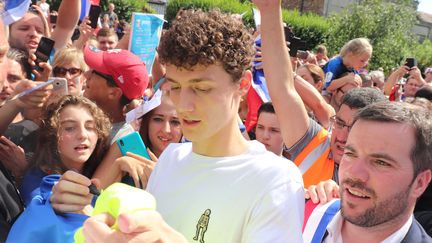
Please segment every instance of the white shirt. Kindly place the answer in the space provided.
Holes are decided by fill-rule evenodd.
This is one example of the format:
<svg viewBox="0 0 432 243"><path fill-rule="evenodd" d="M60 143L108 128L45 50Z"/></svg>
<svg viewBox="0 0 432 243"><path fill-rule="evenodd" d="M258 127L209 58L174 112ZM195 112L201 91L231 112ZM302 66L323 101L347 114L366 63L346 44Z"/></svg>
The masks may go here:
<svg viewBox="0 0 432 243"><path fill-rule="evenodd" d="M304 211L304 190L301 174L297 167L291 162L267 151L263 145L256 141L250 141L248 151L241 155L226 157L207 157L192 152L192 143L176 144L170 144L163 152L150 177L147 189L157 199L157 210L168 224L182 234L191 242L203 242L207 243L218 242L230 243L253 242L259 243L266 242L273 243L284 242L302 242L302 227Z"/></svg>
<svg viewBox="0 0 432 243"><path fill-rule="evenodd" d="M341 215L340 210L333 218L327 227L328 234L326 238L324 239L323 243L343 243L341 232L342 225L344 220ZM411 215L405 224L398 230L392 234L382 241L380 242L383 243L398 243L402 241L408 232L411 225L413 221L413 216Z"/></svg>

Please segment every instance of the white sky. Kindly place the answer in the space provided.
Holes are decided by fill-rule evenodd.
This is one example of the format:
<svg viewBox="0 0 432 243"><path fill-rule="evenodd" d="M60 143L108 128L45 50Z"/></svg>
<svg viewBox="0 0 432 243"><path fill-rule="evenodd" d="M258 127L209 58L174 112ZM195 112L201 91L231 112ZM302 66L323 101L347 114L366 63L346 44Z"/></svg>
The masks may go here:
<svg viewBox="0 0 432 243"><path fill-rule="evenodd" d="M432 0L419 0L419 2L420 2L418 7L418 11L426 12L432 14Z"/></svg>

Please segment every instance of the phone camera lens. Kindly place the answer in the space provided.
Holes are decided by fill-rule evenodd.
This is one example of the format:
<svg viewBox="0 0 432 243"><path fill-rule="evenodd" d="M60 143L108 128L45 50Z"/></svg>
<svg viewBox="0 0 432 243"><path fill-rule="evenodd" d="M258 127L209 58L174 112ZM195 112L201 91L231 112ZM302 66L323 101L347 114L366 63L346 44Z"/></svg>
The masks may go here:
<svg viewBox="0 0 432 243"><path fill-rule="evenodd" d="M123 146L124 146L123 140L120 140L120 145Z"/></svg>

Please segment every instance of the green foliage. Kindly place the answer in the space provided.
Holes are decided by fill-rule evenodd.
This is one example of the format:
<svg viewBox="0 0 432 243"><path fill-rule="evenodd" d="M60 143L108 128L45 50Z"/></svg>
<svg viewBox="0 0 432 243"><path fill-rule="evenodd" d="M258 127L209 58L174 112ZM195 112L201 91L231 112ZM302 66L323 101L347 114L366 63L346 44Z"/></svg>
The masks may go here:
<svg viewBox="0 0 432 243"><path fill-rule="evenodd" d="M102 5L104 11L108 11L108 4L112 2L115 6L115 12L118 16L119 20L125 19L128 23L129 22L131 21L131 17L133 12L153 13L157 13L152 8L148 6L147 1L141 0L112 0L106 1L108 0L102 0L101 3L101 7Z"/></svg>
<svg viewBox="0 0 432 243"><path fill-rule="evenodd" d="M422 43L418 43L414 46L412 55L418 60L419 68L422 70L427 67L432 67L432 41L428 40L426 40Z"/></svg>
<svg viewBox="0 0 432 243"><path fill-rule="evenodd" d="M147 1L143 0L101 0L100 3L101 8L102 6L103 12L104 12L108 10L108 4L110 3L114 3L115 5L115 12L118 16L119 20L123 19L129 22L130 22L133 11L134 12L156 13L153 9L148 6ZM52 1L47 1L50 5L51 10L55 10L57 11L59 7L62 0L50 0ZM64 0L62 1L66 1L68 0Z"/></svg>
<svg viewBox="0 0 432 243"><path fill-rule="evenodd" d="M170 22L176 17L177 12L181 9L202 9L203 11L207 11L211 9L218 8L223 12L236 13L241 14L245 12L250 12L248 13L249 19L247 20L248 24L252 24L249 20L253 21L251 12L252 4L247 2L243 3L235 0L169 0L165 16L166 20Z"/></svg>
<svg viewBox="0 0 432 243"><path fill-rule="evenodd" d="M244 13L243 20L246 26L250 27L254 27L254 23L252 11L253 4L247 0L173 0L169 0L165 17L170 22L174 19L179 9L202 9L207 12L209 9L218 8L222 11L231 13L242 14ZM300 15L298 11L293 11L283 10L283 20L293 28L295 35L307 41L307 46L311 49L315 47L315 46L324 42L329 28L329 23L322 17L312 14Z"/></svg>
<svg viewBox="0 0 432 243"><path fill-rule="evenodd" d="M325 42L330 27L329 22L322 17L314 14L305 14L301 15L297 10L293 11L289 10L283 10L283 21L292 27L295 35L306 41L307 47L310 51L318 45Z"/></svg>
<svg viewBox="0 0 432 243"><path fill-rule="evenodd" d="M355 38L362 37L369 38L373 47L373 56L370 62L369 69L375 69L381 67L387 72L393 67L399 66L402 59L408 55L410 55L409 50L414 45L415 41L411 31L416 21L416 13L411 1L405 0L364 0L359 4L351 5L345 10L330 18L330 29L327 44L330 53L337 54L342 46L348 41Z"/></svg>

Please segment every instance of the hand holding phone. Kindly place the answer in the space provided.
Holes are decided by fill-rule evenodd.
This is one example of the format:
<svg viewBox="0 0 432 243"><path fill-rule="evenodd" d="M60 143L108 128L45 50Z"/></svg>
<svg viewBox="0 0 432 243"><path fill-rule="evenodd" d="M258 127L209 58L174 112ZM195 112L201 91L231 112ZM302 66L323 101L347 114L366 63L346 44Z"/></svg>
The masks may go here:
<svg viewBox="0 0 432 243"><path fill-rule="evenodd" d="M41 72L44 70L38 65L42 62L47 62L54 47L55 41L45 37L41 37L37 48L35 53L34 53L36 57L34 69L39 72Z"/></svg>
<svg viewBox="0 0 432 243"><path fill-rule="evenodd" d="M125 156L127 152L130 152L139 155L148 159L151 160L143 141L139 133L138 132L134 132L121 138L117 140L117 144L123 156Z"/></svg>
<svg viewBox="0 0 432 243"><path fill-rule="evenodd" d="M407 66L411 70L412 68L417 66L417 61L416 59L412 57L407 57L409 58L406 58L405 62L405 66Z"/></svg>
<svg viewBox="0 0 432 243"><path fill-rule="evenodd" d="M53 86L52 94L53 93L59 95L65 95L68 93L67 80L63 78L51 78L46 82L36 86L31 89L25 91L18 94L17 98L27 95L35 91L52 84Z"/></svg>
<svg viewBox="0 0 432 243"><path fill-rule="evenodd" d="M90 25L93 29L97 28L98 22L99 17L101 13L101 7L96 5L91 5L89 13L89 20L91 21Z"/></svg>

